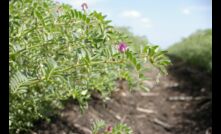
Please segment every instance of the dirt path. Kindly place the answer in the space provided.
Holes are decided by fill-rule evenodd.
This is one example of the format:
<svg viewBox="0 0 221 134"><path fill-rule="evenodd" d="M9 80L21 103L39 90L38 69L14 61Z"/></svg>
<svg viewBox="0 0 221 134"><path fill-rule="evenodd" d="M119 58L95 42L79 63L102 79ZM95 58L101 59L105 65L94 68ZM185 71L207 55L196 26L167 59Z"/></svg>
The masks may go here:
<svg viewBox="0 0 221 134"><path fill-rule="evenodd" d="M89 102L89 108L82 115L78 106L72 102L68 103L66 108L62 110L60 116L54 118L50 124L44 122L37 125L33 133L42 134L89 134L91 133L90 129L91 121L95 120L102 119L111 124L115 124L121 122L128 124L133 130L135 134L210 134L210 127L212 123L211 114L211 76L202 73L184 66L183 63L177 63L171 68L169 68L169 75L160 79L160 83L156 84L154 81L147 83L151 89L151 91L147 93L147 92L138 91L128 92L128 90L123 89L113 94L111 100L104 102L94 99Z"/></svg>

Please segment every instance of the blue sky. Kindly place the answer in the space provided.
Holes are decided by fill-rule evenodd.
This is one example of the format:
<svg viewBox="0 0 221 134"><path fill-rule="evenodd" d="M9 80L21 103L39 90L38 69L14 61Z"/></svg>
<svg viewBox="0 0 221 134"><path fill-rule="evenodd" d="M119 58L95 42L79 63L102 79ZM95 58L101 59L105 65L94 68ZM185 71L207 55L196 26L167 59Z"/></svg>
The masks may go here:
<svg viewBox="0 0 221 134"><path fill-rule="evenodd" d="M108 19L112 20L112 25L123 26L127 26L131 27L131 31L137 35L145 35L151 43L158 45L163 49L167 48L174 43L181 40L184 37L186 37L195 31L199 29L212 28L212 0L141 0L137 1L133 0L57 0L71 5L75 8L82 10L80 5L84 2L88 3L89 11L97 10L101 12L106 15Z"/></svg>

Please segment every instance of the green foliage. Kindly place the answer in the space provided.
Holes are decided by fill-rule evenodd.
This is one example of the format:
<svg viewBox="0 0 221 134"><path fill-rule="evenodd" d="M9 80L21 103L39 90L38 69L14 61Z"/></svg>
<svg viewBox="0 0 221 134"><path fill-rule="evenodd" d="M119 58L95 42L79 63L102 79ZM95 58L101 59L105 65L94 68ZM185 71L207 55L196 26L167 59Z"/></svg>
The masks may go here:
<svg viewBox="0 0 221 134"><path fill-rule="evenodd" d="M117 46L121 41L128 43L130 39L110 25L111 20L106 20L104 15L95 11L90 13L75 10L71 6L63 4L57 4L49 0L13 0L9 2L9 77L10 81L9 98L9 127L10 133L18 133L23 131L27 131L29 127L32 127L32 122L40 118L46 118L50 115L55 113L56 109L62 108L61 100L66 100L70 98L77 100L82 108L87 107L87 101L94 90L98 91L104 98L115 89L115 80L118 78L124 78L129 81L136 83L141 80L142 72L146 67L142 66L149 58L150 62L162 71L169 62L165 56L163 51L158 50L156 46L152 46L145 44L143 48L138 51L129 48L126 52L121 53L117 50ZM131 68L129 70L128 65L133 68L137 73L138 79L134 78L131 74Z"/></svg>
<svg viewBox="0 0 221 134"><path fill-rule="evenodd" d="M100 130L101 129L105 127L106 125L105 121L101 120L96 120L98 121L94 121L92 125L92 133L95 134L99 132Z"/></svg>
<svg viewBox="0 0 221 134"><path fill-rule="evenodd" d="M119 123L114 126L113 127L109 125L108 127L105 122L106 121L100 120L96 120L98 121L93 122L92 127L92 134L131 134L133 133L132 129L125 124L121 123Z"/></svg>
<svg viewBox="0 0 221 134"><path fill-rule="evenodd" d="M171 47L168 49L169 53L179 57L189 64L200 68L204 70L206 70L210 72L212 71L212 31L211 29L207 29L205 30L200 30L194 33L188 37L182 40L182 41L175 44Z"/></svg>

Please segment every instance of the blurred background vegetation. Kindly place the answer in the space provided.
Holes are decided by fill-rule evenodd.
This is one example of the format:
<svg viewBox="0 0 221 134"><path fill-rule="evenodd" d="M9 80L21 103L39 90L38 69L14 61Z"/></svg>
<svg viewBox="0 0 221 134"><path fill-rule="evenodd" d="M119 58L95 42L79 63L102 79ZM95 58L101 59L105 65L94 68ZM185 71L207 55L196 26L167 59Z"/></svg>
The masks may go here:
<svg viewBox="0 0 221 134"><path fill-rule="evenodd" d="M202 30L198 30L193 33L187 37L184 38L180 41L176 43L171 45L167 50L169 54L167 55L172 56L178 58L183 61L190 66L201 70L202 71L212 72L212 29L204 29ZM146 36L139 36L134 34L130 31L130 27L116 26L115 27L118 31L123 33L127 35L129 37L130 41L130 48L139 51L140 47L142 47L146 44L150 44Z"/></svg>
<svg viewBox="0 0 221 134"><path fill-rule="evenodd" d="M115 26L115 29L120 32L123 33L129 37L130 44L129 44L131 48L132 49L136 51L136 52L140 50L140 47L144 47L145 45L149 43L149 42L146 36L140 36L136 35L130 31L130 27L119 26Z"/></svg>
<svg viewBox="0 0 221 134"><path fill-rule="evenodd" d="M182 59L185 62L191 66L196 67L201 70L211 72L212 70L212 29L207 29L203 30L199 30L192 34L188 37L183 39L179 42L176 43L170 47L168 49L169 54Z"/></svg>

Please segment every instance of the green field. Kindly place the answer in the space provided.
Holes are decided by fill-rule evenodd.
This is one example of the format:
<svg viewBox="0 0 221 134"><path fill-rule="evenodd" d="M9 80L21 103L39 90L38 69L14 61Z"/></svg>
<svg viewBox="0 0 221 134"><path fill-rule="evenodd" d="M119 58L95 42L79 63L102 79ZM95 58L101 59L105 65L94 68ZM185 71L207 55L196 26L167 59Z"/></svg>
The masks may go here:
<svg viewBox="0 0 221 134"><path fill-rule="evenodd" d="M212 70L212 30L210 29L207 29L203 30L199 30L189 36L190 37L185 38L181 41L173 45L168 49L169 53L170 54L178 57L182 59L187 63L190 65L194 66L206 71L211 72Z"/></svg>

